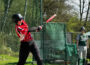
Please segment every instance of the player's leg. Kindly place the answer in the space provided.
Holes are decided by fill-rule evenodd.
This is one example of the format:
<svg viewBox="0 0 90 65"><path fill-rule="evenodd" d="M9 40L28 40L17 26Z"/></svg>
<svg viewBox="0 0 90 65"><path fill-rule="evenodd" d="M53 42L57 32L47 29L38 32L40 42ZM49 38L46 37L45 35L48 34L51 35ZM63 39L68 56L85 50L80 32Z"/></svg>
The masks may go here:
<svg viewBox="0 0 90 65"><path fill-rule="evenodd" d="M84 46L83 55L83 65L86 65L87 63L86 58L87 60L87 46Z"/></svg>
<svg viewBox="0 0 90 65"><path fill-rule="evenodd" d="M17 65L24 65L28 56L29 52L28 47L28 43L21 43L20 48L19 56L19 60Z"/></svg>
<svg viewBox="0 0 90 65"><path fill-rule="evenodd" d="M79 48L78 53L79 56L78 61L78 65L80 65L81 62L83 58L82 54L83 50L82 51L82 46L79 46L78 50Z"/></svg>
<svg viewBox="0 0 90 65"><path fill-rule="evenodd" d="M34 57L37 62L37 65L43 65L42 60L40 57L40 54L36 44L35 45L35 41L32 45L32 50L31 51Z"/></svg>

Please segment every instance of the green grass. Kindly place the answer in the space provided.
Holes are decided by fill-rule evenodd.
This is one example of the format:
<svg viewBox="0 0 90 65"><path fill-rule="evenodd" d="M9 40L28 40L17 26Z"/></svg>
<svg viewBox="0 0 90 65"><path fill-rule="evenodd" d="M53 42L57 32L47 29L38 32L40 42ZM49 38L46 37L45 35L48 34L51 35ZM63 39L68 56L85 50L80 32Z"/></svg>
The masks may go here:
<svg viewBox="0 0 90 65"><path fill-rule="evenodd" d="M0 65L17 65L17 62L18 62L18 57L8 56L8 55L0 55ZM32 58L28 57L27 61L25 65L33 65L32 63L29 63L32 62ZM46 64L46 65L62 65L62 64ZM36 65L36 63L33 64ZM64 64L63 64L64 65Z"/></svg>
<svg viewBox="0 0 90 65"><path fill-rule="evenodd" d="M18 57L15 57L7 55L0 55L0 65L17 65L18 59ZM29 57L31 56L29 56L25 65L34 65L31 63L29 62L32 62L32 58ZM66 65L64 64L44 64L47 65ZM37 64L35 63L33 64L35 65Z"/></svg>
<svg viewBox="0 0 90 65"><path fill-rule="evenodd" d="M18 57L14 57L6 55L0 55L0 65L16 65L18 61ZM30 63L32 60L29 56L25 65L31 65L29 64L33 65Z"/></svg>

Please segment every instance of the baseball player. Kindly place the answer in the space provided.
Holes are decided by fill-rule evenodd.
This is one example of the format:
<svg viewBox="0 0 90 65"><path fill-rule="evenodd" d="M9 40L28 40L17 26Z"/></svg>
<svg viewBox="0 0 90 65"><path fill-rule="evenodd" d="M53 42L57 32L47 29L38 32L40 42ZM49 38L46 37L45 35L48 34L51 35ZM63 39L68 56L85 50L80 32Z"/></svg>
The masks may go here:
<svg viewBox="0 0 90 65"><path fill-rule="evenodd" d="M81 27L80 32L82 32L78 35L77 36L77 45L79 57L78 61L79 65L81 60L83 61L83 65L86 65L87 52L87 47L88 37L85 33L85 27Z"/></svg>
<svg viewBox="0 0 90 65"><path fill-rule="evenodd" d="M12 17L13 22L16 24L15 29L17 34L20 39L21 44L20 47L19 56L19 60L17 65L24 65L29 54L30 51L32 53L34 57L37 62L37 65L42 65L42 61L40 57L39 51L32 37L30 32L35 31L40 31L42 28L42 26L35 27L29 28L28 27L28 26L24 20L23 19L22 15L20 14L14 14Z"/></svg>

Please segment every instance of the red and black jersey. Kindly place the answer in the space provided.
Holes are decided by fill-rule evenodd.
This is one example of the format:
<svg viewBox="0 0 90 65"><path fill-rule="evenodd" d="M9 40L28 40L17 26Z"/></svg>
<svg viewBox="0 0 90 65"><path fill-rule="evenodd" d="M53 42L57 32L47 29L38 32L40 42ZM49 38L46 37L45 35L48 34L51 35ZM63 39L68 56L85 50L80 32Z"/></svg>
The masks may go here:
<svg viewBox="0 0 90 65"><path fill-rule="evenodd" d="M31 34L32 33L28 32L28 26L24 20L21 20L22 24L20 25L16 25L15 28L17 34L20 39L20 34L24 34L25 36L24 40L21 41L26 42L33 40L32 36L31 38Z"/></svg>

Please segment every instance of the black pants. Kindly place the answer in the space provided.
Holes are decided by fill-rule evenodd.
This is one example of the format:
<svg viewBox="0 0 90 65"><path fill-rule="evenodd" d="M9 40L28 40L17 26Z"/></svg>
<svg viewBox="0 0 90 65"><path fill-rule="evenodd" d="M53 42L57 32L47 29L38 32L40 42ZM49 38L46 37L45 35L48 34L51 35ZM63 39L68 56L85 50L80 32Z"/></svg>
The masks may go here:
<svg viewBox="0 0 90 65"><path fill-rule="evenodd" d="M32 53L34 57L37 62L37 65L42 65L42 60L41 60L39 52L37 47L34 41L29 41L31 42L21 42L19 56L19 61L17 65L24 65L29 54L30 51Z"/></svg>

